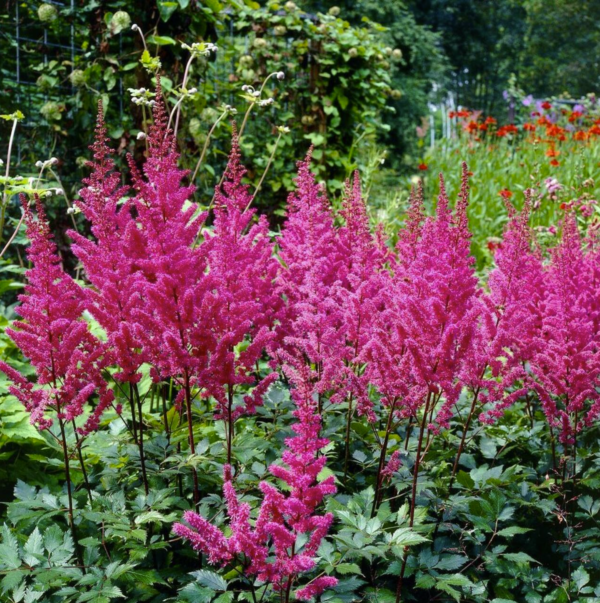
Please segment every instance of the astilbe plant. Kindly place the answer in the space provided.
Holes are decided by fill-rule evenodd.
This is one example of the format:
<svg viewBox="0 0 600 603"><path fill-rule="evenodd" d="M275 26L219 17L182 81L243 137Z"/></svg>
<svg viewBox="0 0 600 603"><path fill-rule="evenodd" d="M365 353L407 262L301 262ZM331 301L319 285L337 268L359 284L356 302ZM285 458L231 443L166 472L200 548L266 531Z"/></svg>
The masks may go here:
<svg viewBox="0 0 600 603"><path fill-rule="evenodd" d="M87 164L92 168L91 175L84 180L85 187L80 190L80 198L75 204L90 223L93 240L73 230L68 233L73 241L72 250L81 263L86 277L92 286L84 289L85 307L104 330L107 340L105 346L108 364L117 368L112 375L117 382L129 385L127 394L131 411L131 426L135 442L138 446L143 483L147 493L149 488L145 462L142 405L137 386L142 376L141 367L149 358L143 324L139 320L139 309L144 306L140 268L140 264L146 256L146 242L132 215L131 199L127 198L129 188L121 185L121 175L115 168L112 151L108 146L108 140L101 103L99 103L95 142L91 147L94 159Z"/></svg>
<svg viewBox="0 0 600 603"><path fill-rule="evenodd" d="M241 164L237 137L234 137L229 161L222 184L216 191L213 230L205 235L208 272L212 285L205 298L203 307L207 350L209 354L199 380L204 395L212 397L216 403L215 418L225 421L227 444L227 462L231 463L235 419L245 414L253 414L258 406L262 405L264 393L277 377L277 372L272 372L258 381L258 363L265 349L274 339L274 318L281 304L274 291L273 284L279 264L274 257L266 218L262 215L256 224L252 222L257 211L250 207L252 199L248 185L241 183L246 171ZM234 398L241 388L247 390L249 386L254 386L253 390L245 395L242 402L234 406Z"/></svg>
<svg viewBox="0 0 600 603"><path fill-rule="evenodd" d="M468 350L469 357L462 374L462 381L471 398L469 411L463 426L461 439L453 466L450 483L451 488L457 472L469 429L478 408L491 401L495 402L489 411L481 414L481 419L488 422L502 415L505 409L525 393L523 389L514 385L521 383L525 375L525 364L539 317L538 309L544 288L540 254L532 251L532 234L528 224L531 206L530 199L528 195L523 208L519 213L507 202L509 218L502 240L495 252L496 265L489 275L488 282L489 292L481 292L479 297L480 309L475 335Z"/></svg>
<svg viewBox="0 0 600 603"><path fill-rule="evenodd" d="M546 289L542 307L542 318L540 328L536 335L533 353L530 358L531 386L538 395L550 427L558 431L560 441L566 445L572 446L575 453L577 435L585 425L589 425L600 415L600 335L594 325L594 317L598 311L598 302L586 264L586 258L574 215L568 212L563 219L561 240L558 246L551 251L551 261L545 273Z"/></svg>
<svg viewBox="0 0 600 603"><path fill-rule="evenodd" d="M80 190L80 198L76 204L90 224L94 240L86 237L75 231L69 231L69 235L74 242L72 249L82 265L87 279L93 287L85 288L86 307L107 334L107 348L111 350L113 364L120 370L113 376L120 381L137 383L141 379L140 366L145 362L147 354L140 344L142 328L134 319L135 310L142 302L137 282L139 267L135 261L145 256L145 245L131 213L129 201L120 202L130 192L127 186L121 186L121 175L116 171L112 157L113 152L107 145L108 139L100 102L96 132L96 141L92 146L93 160L87 164L93 169L91 175L84 180L85 187Z"/></svg>
<svg viewBox="0 0 600 603"><path fill-rule="evenodd" d="M315 569L317 551L333 520L333 514L319 515L317 511L325 496L335 493L334 477L330 476L319 482L318 477L328 458L318 454L329 442L319 436L321 417L316 413L312 384L307 382L291 391L296 407L293 413L297 421L292 427L296 435L285 440L286 448L282 456L283 465L277 464L270 467L271 474L285 483L288 493L284 493L266 481L260 483L263 499L255 519L251 519L252 511L250 504L240 501L233 485L231 466L225 465L223 493L227 503L230 536L225 536L223 532L197 513L189 511L183 515L187 525L180 523L174 525L173 532L190 541L195 549L206 554L210 563L224 566L231 562L242 563L246 576L255 578L282 595L282 600L288 602L302 575ZM338 582L334 577L318 576L293 594L297 600L310 600ZM249 580L254 591L254 582Z"/></svg>
<svg viewBox="0 0 600 603"><path fill-rule="evenodd" d="M471 376L467 381L472 390L483 392L481 396L482 403L490 403L489 408L480 415L480 420L487 424L501 417L506 409L528 392L523 382L527 379L526 366L534 351L536 334L540 329L542 317L542 302L546 294L543 263L540 251L533 248L533 237L529 224L531 203L527 196L524 208L518 212L508 203L509 218L502 240L494 254L495 265L488 278L489 293L481 297L485 307L484 318L478 335L476 356L472 363ZM488 366L490 371L489 379L482 373Z"/></svg>
<svg viewBox="0 0 600 603"><path fill-rule="evenodd" d="M454 214L450 209L443 181L440 181L440 193L435 217L424 218L422 194L418 191L413 195L410 214L405 230L400 234L398 247L399 255L393 278L385 295L385 309L381 314L373 339L365 354L369 364L370 378L381 394L383 406L389 411L381 450L376 490L380 487L389 435L395 428L397 419L407 418L417 424L419 410L421 414L413 474L410 520L411 527L414 516L417 479L423 451L424 435L448 427L453 410L464 384L463 376L479 318L478 290L470 248L470 236L467 223L468 189L467 169L464 164L462 186Z"/></svg>
<svg viewBox="0 0 600 603"><path fill-rule="evenodd" d="M271 347L272 356L285 366L286 374L291 381L301 383L311 382L318 399L319 412L325 394L339 386L343 367L344 341L341 325L343 321L339 305L333 294L342 260L337 243L333 214L323 188L317 184L310 170L310 152L305 161L300 163L296 182L297 190L288 197L287 217L279 242L279 256L283 266L276 279L276 292L285 302L278 314L277 347Z"/></svg>
<svg viewBox="0 0 600 603"><path fill-rule="evenodd" d="M10 390L23 404L30 413L31 422L43 430L52 428L54 419L58 421L60 433L56 438L62 448L64 458L71 529L74 531L73 508L67 437L68 425L72 425L80 446L79 435L85 436L98 427L102 413L113 401L113 394L102 377L102 371L106 363L106 346L91 333L88 324L81 316L85 307L85 296L81 287L64 271L39 196L35 197L37 221L24 195L22 201L30 244L26 255L33 266L26 272L27 282L24 294L19 296L21 303L17 311L23 319L13 323L15 328L6 331L35 368L37 384L33 384L4 362L0 362L0 367L13 381ZM98 395L98 402L90 411L82 426L76 427L76 419L85 416L85 405L96 391Z"/></svg>
<svg viewBox="0 0 600 603"><path fill-rule="evenodd" d="M341 318L340 330L343 337L342 360L338 389L331 397L331 402L346 401L348 406L346 423L344 473L347 474L349 460L351 423L355 410L359 416L365 416L370 423L376 420L372 401L369 394L369 376L361 359L361 355L372 339L372 329L383 307L383 293L386 289L390 275L387 266L391 259L382 231L372 234L366 206L362 194L359 176L356 172L352 181L346 182L341 213L343 224L337 229L337 245L341 259L337 278L332 294L340 310Z"/></svg>

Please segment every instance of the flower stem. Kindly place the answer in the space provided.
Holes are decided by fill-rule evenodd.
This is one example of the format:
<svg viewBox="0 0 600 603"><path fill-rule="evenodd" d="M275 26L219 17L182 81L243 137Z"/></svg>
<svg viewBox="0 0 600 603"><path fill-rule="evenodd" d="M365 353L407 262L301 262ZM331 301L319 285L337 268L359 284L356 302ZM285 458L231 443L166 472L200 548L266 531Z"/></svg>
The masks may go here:
<svg viewBox="0 0 600 603"><path fill-rule="evenodd" d="M188 434L189 446L191 455L195 455L195 448L193 431L191 397L191 391L189 379L189 376L186 369L184 376L185 398L188 427ZM194 465L192 468L193 484L193 491L194 507L197 511L199 504L199 489L197 471Z"/></svg>

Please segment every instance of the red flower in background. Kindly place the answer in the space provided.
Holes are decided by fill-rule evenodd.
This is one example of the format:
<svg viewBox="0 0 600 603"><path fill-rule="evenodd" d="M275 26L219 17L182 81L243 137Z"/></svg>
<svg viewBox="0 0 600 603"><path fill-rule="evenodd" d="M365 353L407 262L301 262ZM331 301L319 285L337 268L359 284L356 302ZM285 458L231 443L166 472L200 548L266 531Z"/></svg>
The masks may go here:
<svg viewBox="0 0 600 603"><path fill-rule="evenodd" d="M552 108L552 104L547 101L545 101L541 106L544 110L548 110Z"/></svg>
<svg viewBox="0 0 600 603"><path fill-rule="evenodd" d="M558 160L554 159L550 161L550 165L555 166L556 166L560 165L560 162Z"/></svg>
<svg viewBox="0 0 600 603"><path fill-rule="evenodd" d="M498 193L502 198L506 199L510 199L513 195L512 191L511 191L508 189L503 189Z"/></svg>
<svg viewBox="0 0 600 603"><path fill-rule="evenodd" d="M421 163L418 165L418 169L422 171L424 171L428 170L428 168L427 164L423 163Z"/></svg>

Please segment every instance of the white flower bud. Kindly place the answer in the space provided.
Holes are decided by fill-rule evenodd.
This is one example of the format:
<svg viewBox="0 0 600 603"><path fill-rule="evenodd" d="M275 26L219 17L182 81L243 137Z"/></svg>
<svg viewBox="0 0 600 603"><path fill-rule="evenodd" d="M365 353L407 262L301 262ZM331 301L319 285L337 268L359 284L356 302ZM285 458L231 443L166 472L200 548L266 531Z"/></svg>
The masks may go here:
<svg viewBox="0 0 600 603"><path fill-rule="evenodd" d="M147 136L144 132L140 131L137 135L136 138L138 140L143 140L147 138Z"/></svg>
<svg viewBox="0 0 600 603"><path fill-rule="evenodd" d="M285 77L285 73L282 71L280 71L276 73L276 76L278 80L283 80Z"/></svg>

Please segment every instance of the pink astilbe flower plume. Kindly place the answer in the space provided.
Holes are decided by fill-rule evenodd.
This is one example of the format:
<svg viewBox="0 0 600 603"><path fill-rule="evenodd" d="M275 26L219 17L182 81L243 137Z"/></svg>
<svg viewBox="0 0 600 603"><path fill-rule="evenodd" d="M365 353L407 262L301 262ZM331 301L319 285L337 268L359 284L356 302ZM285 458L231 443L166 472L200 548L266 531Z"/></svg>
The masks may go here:
<svg viewBox="0 0 600 603"><path fill-rule="evenodd" d="M440 193L435 217L423 219L422 192L413 193L410 213L405 230L400 233L398 247L399 256L393 280L385 293L385 307L366 356L370 361L369 376L381 394L385 406L397 405L401 416L415 416L420 406L427 405L435 421L430 423L430 428L447 427L455 404L464 385L461 376L469 357L480 310L473 258L470 254L470 236L467 219L468 191L467 165L463 165L462 187L454 214L450 209L443 181L440 177ZM437 415L432 414L434 406L438 406Z"/></svg>
<svg viewBox="0 0 600 603"><path fill-rule="evenodd" d="M149 352L149 360L155 368L155 379L174 377L188 384L191 376L201 363L202 334L195 328L201 321L202 302L208 283L202 276L206 269L205 249L202 245L194 246L206 214L197 215L197 206L189 201L194 191L194 186L182 186L182 180L188 173L178 168L178 156L172 131L166 129L167 117L159 81L157 85L154 121L148 136L149 154L144 164L142 177L130 158L130 164L137 193L132 202L137 214L137 225L145 245L144 257L137 260L139 287L146 302L136 310L134 318L143 328L146 339L144 345Z"/></svg>
<svg viewBox="0 0 600 603"><path fill-rule="evenodd" d="M113 363L120 367L115 377L121 381L136 382L141 378L140 367L147 359L148 355L142 344L143 327L134 318L136 309L144 304L139 285L139 261L145 257L146 251L145 241L132 216L129 201L120 203L130 189L120 185L121 175L114 169L113 152L107 145L108 139L100 102L95 143L91 148L94 153L94 160L88 163L93 173L84 181L85 187L80 191L81 199L76 203L91 224L91 229L95 242L74 231L68 233L75 243L72 249L83 265L87 279L94 286L85 290L87 308L105 330Z"/></svg>
<svg viewBox="0 0 600 603"><path fill-rule="evenodd" d="M535 341L530 363L532 386L539 396L545 414L550 426L558 430L560 440L565 444L574 445L578 433L587 425L591 424L600 415L600 336L594 325L594 318L598 303L587 266L575 216L568 212L563 219L561 240L558 246L551 251L551 262L545 273L546 290L542 308L542 324Z"/></svg>
<svg viewBox="0 0 600 603"><path fill-rule="evenodd" d="M33 266L26 272L27 282L24 294L19 296L21 303L17 311L24 319L13 323L15 329L7 329L8 334L35 368L37 379L37 388L4 362L0 362L0 367L13 381L10 391L22 402L31 414L31 422L41 429L49 428L54 420L47 414L52 410L61 422L74 420L83 414L84 406L96 390L100 400L80 431L83 435L96 428L103 412L113 399L112 391L108 389L100 374L105 362L104 356L105 346L89 332L88 324L81 318L86 304L82 288L63 270L39 197L34 198L39 219L35 219L26 199L22 196L28 238L31 243L26 253Z"/></svg>
<svg viewBox="0 0 600 603"><path fill-rule="evenodd" d="M493 402L492 407L480 416L480 420L487 423L499 418L514 401L528 392L524 383L527 379L526 364L533 354L536 334L541 326L541 304L546 292L541 255L532 249L532 234L528 224L532 202L527 195L524 208L519 213L508 203L509 219L502 240L495 253L495 267L488 277L489 293L481 298L485 306L471 364L470 377L466 378L471 389L482 391L481 402ZM492 373L487 379L483 374L488 366Z"/></svg>
<svg viewBox="0 0 600 603"><path fill-rule="evenodd" d="M286 440L286 448L282 458L284 465L271 465L270 473L285 483L287 492L283 493L267 481L259 484L264 497L255 521L251 522L251 505L239 501L232 483L231 468L227 465L224 471L224 494L227 504L231 535L226 537L206 520L192 511L183 516L190 527L180 523L174 524L173 531L191 542L195 549L204 552L212 564L224 565L231 561L242 562L247 574L272 585L276 592L289 592L297 583L301 575L315 568L315 555L333 520L332 514L319 515L316 510L326 496L336 492L332 476L318 483L317 477L325 466L326 457L317 455L329 441L319 437L321 422L320 416L314 413L314 401L306 396L313 388L306 382L303 387L291 391L297 406L294 412L297 421L292 428L296 435ZM334 577L319 577L294 593L297 600L307 600L338 583ZM300 547L298 538L304 534L309 539Z"/></svg>
<svg viewBox="0 0 600 603"><path fill-rule="evenodd" d="M413 261L404 269L400 268L396 275L397 301L406 305L402 321L406 346L413 357L413 369L418 380L424 383L433 400L444 399L434 420L440 427L448 427L453 408L464 385L460 377L469 353L476 328L479 312L477 280L474 271L474 259L470 254L470 235L467 218L468 192L467 166L463 164L462 186L454 214L450 211L443 181L440 177L440 194L435 218L425 219Z"/></svg>
<svg viewBox="0 0 600 603"><path fill-rule="evenodd" d="M309 380L319 395L336 388L339 383L343 364L344 338L341 328L342 318L339 306L333 294L333 289L339 277L341 261L332 212L322 187L317 184L310 170L310 152L305 161L298 163L297 190L288 197L287 217L279 242L282 267L277 278L277 292L286 302L279 313L278 346L273 352L278 361L285 365L288 376L294 382L294 373L302 373L307 362L313 366Z"/></svg>
<svg viewBox="0 0 600 603"><path fill-rule="evenodd" d="M241 164L238 142L235 136L223 184L215 192L214 228L206 236L208 269L213 285L205 298L206 332L209 339L210 359L200 379L207 394L217 401L216 419L236 418L244 413L253 413L257 405L262 404L262 395L278 374L272 373L258 384L252 374L261 355L275 336L272 330L275 314L281 302L274 292L273 284L278 268L269 234L266 218L262 216L253 224L255 209L247 209L252 197L247 185L241 183L246 171ZM253 394L247 395L243 406L231 409L232 397L238 386L257 384ZM248 344L243 351L236 351L236 347L246 340Z"/></svg>
<svg viewBox="0 0 600 603"><path fill-rule="evenodd" d="M274 256L266 219L263 215L254 223L255 210L249 208L252 197L247 184L241 183L246 171L241 164L238 140L234 135L231 152L223 183L216 191L213 230L206 234L205 244L208 270L211 286L204 299L203 327L209 352L206 365L199 372L198 384L203 388L203 395L210 396L216 401L215 418L225 420L228 440L228 462L231 462L231 441L233 437L234 421L243 414L251 414L262 404L264 395L278 374L273 372L258 381L255 375L256 366L265 349L274 339L274 317L280 305L280 299L275 293L273 284L279 266ZM246 392L242 403L234 407L234 397L241 389ZM247 389L254 385L252 392Z"/></svg>
<svg viewBox="0 0 600 603"><path fill-rule="evenodd" d="M338 380L342 383L331 398L334 402L340 400L356 401L358 413L374 420L372 405L368 392L369 381L360 358L361 354L371 339L373 326L383 308L383 292L388 285L389 273L386 269L386 265L392 258L381 235L372 235L366 207L362 195L358 173L354 173L353 182L347 181L341 215L345 222L337 231L338 248L341 260L338 279L333 288L333 295L340 309L341 331L344 337L342 356L343 362Z"/></svg>

